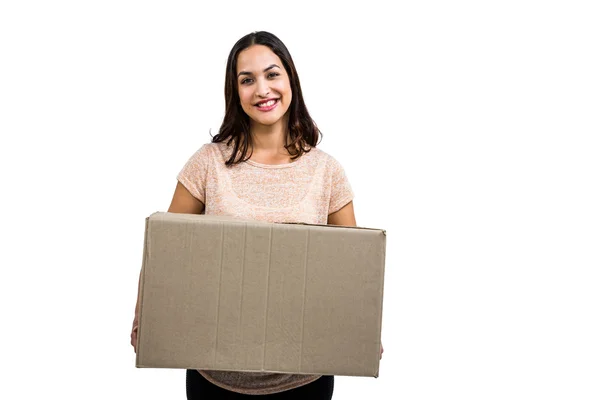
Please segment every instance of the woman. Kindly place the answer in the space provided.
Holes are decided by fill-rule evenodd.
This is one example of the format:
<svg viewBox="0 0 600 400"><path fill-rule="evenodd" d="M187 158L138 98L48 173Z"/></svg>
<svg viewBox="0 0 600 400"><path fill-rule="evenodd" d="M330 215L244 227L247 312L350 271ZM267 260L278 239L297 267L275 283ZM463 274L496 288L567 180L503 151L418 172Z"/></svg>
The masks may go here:
<svg viewBox="0 0 600 400"><path fill-rule="evenodd" d="M228 57L225 88L226 113L218 134L191 157L179 174L169 212L223 215L272 222L297 222L356 226L352 201L353 193L342 167L334 158L316 148L320 132L308 112L303 99L299 79L292 59L285 45L275 36L267 32L255 32L241 38L233 47ZM187 370L187 399L234 399L260 395L269 399L331 399L333 391L333 376L327 376ZM131 337L134 348L137 342L137 306Z"/></svg>

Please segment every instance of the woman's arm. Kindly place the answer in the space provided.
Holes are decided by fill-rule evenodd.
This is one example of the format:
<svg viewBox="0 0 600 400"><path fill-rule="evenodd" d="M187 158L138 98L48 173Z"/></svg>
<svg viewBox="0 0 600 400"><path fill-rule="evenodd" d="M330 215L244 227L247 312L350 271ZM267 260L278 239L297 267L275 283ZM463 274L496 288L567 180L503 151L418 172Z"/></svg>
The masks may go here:
<svg viewBox="0 0 600 400"><path fill-rule="evenodd" d="M175 190L168 212L177 213L197 214L201 214L204 210L204 203L197 199L178 181Z"/></svg>
<svg viewBox="0 0 600 400"><path fill-rule="evenodd" d="M327 223L331 225L356 226L356 223L352 201L351 201L339 210L329 215L328 218Z"/></svg>
<svg viewBox="0 0 600 400"><path fill-rule="evenodd" d="M175 190L168 212L176 213L201 214L204 210L204 204L193 196L180 182L177 182ZM139 295L141 279L141 271L138 283L138 299L136 303L134 320L132 325L131 338L131 343L134 348L134 351L137 351L138 316L139 310Z"/></svg>

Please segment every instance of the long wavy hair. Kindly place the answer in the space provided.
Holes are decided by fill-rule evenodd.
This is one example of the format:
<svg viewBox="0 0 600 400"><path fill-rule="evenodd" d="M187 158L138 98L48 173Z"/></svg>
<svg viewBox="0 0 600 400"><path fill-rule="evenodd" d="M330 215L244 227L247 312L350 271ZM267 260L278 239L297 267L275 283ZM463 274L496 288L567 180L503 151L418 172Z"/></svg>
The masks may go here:
<svg viewBox="0 0 600 400"><path fill-rule="evenodd" d="M263 45L269 47L281 60L288 75L292 92L292 100L288 110L288 133L285 146L292 159L296 159L317 145L322 135L316 124L310 116L304 101L298 75L290 53L281 40L271 33L263 31L257 31L249 34L241 38L233 47L228 57L226 69L225 86L225 101L226 107L224 119L218 134L211 138L213 143L226 142L229 147L233 144L233 151L231 156L225 163L229 166L248 160L252 154L249 146L252 142L250 131L250 117L243 111L238 93L237 70L237 59L240 52L253 45Z"/></svg>

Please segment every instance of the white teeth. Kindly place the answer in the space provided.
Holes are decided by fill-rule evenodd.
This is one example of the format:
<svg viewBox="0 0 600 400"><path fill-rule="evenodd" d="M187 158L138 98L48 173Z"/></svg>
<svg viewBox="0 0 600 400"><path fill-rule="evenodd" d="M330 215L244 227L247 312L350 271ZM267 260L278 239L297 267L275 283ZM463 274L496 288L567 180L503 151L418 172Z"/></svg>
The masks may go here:
<svg viewBox="0 0 600 400"><path fill-rule="evenodd" d="M258 106L261 107L269 107L275 104L276 100L270 100L270 101L263 103L259 103Z"/></svg>

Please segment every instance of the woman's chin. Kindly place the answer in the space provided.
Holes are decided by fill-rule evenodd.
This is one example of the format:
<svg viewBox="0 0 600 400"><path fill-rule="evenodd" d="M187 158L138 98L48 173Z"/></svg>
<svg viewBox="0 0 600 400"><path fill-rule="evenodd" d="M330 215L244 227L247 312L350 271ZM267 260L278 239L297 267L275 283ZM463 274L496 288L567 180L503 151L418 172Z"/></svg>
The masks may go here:
<svg viewBox="0 0 600 400"><path fill-rule="evenodd" d="M257 124L265 126L271 126L276 124L281 121L281 117L264 118L266 117L264 116L261 117L253 118L253 121Z"/></svg>

